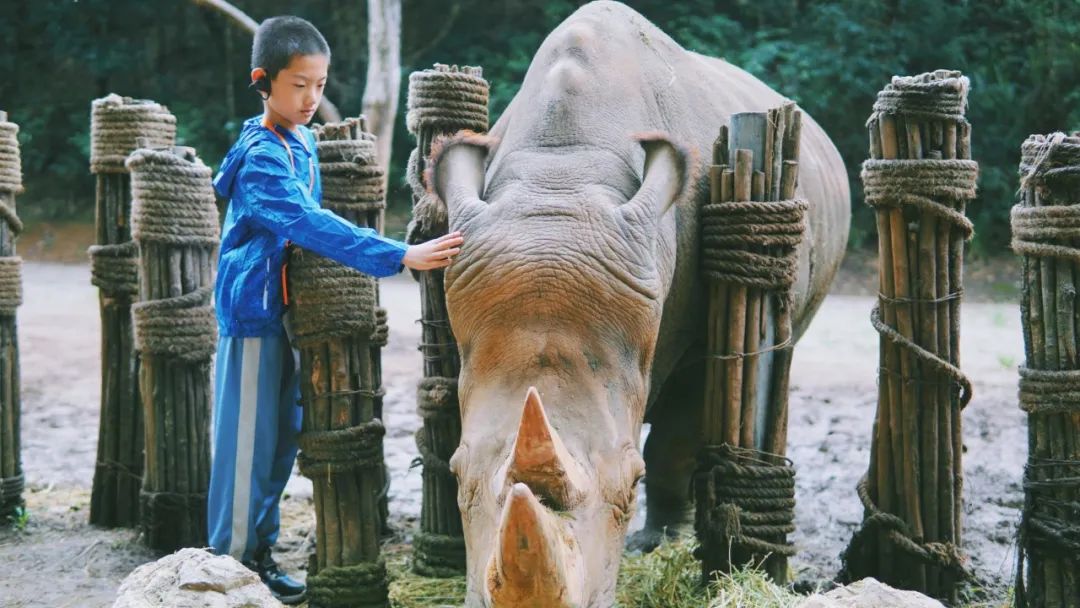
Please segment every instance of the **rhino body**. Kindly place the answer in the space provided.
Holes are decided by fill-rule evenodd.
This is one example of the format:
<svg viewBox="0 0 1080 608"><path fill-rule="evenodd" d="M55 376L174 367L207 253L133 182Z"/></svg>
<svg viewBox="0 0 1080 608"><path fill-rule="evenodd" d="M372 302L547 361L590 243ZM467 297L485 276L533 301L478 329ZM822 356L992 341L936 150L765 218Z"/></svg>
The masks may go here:
<svg viewBox="0 0 1080 608"><path fill-rule="evenodd" d="M468 606L610 606L638 478L647 470L647 525L637 542L646 547L655 543L662 530L675 531L691 522L688 489L700 435L707 302L700 267L698 214L708 195L707 168L717 131L736 112L768 110L788 100L734 65L685 50L638 13L619 3L602 1L583 6L549 35L536 54L519 91L486 138L462 135L443 143L433 155L431 183L448 208L451 228L465 233L464 249L445 274L450 321L461 350L462 441L450 464L457 477L468 552ZM801 334L824 296L842 258L850 224L849 191L841 157L821 128L804 114L798 195L810 202L807 236L799 250L800 270L795 289L795 332ZM652 425L643 460L637 439L645 420Z"/></svg>

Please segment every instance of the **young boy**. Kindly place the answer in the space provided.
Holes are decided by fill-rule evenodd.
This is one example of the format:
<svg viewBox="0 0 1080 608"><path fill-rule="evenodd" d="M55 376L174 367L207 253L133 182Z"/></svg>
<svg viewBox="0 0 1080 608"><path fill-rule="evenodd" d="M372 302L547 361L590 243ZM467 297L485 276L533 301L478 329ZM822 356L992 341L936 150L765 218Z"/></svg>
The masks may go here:
<svg viewBox="0 0 1080 608"><path fill-rule="evenodd" d="M208 503L209 544L220 554L231 554L257 572L276 597L287 603L301 602L306 588L279 569L269 553L279 533L279 500L294 463L301 420L295 358L283 328L282 270L287 241L379 278L398 273L403 266L423 270L446 267L463 241L458 232L413 247L381 236L376 231L355 226L319 206L321 187L313 135L304 125L310 121L320 101L327 78L331 50L314 25L297 17L279 17L265 20L254 35L251 82L264 101L264 115L247 120L238 139L225 158L213 184L219 196L230 199L223 229L215 296L220 337L216 360L214 449Z"/></svg>

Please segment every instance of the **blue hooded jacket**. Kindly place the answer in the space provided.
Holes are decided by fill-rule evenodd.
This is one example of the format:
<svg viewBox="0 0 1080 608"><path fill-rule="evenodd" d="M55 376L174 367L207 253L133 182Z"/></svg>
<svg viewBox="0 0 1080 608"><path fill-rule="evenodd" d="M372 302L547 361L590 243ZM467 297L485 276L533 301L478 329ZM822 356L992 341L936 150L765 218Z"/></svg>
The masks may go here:
<svg viewBox="0 0 1080 608"><path fill-rule="evenodd" d="M314 137L306 127L298 126L297 133L278 127L277 131L288 143L288 149L279 137L262 124L262 116L246 120L239 138L227 154L213 183L216 193L229 201L223 229L215 293L216 310L220 336L247 337L279 335L283 333L282 317L284 310L281 273L285 260L287 241L376 277L390 276L400 271L407 244L380 236L374 229L358 227L320 207L321 187Z"/></svg>

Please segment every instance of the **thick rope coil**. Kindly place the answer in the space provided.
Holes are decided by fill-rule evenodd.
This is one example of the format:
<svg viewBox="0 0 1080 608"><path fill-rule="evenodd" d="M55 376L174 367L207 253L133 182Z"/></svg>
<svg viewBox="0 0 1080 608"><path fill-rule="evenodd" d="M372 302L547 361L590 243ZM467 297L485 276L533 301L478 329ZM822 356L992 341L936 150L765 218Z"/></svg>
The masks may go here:
<svg viewBox="0 0 1080 608"><path fill-rule="evenodd" d="M702 208L702 264L705 274L713 281L732 283L769 290L788 291L797 278L797 261L796 248L801 241L805 230L805 213L809 206L803 199L765 202L727 202L706 204ZM768 247L775 250L765 253L747 251L736 247Z"/></svg>
<svg viewBox="0 0 1080 608"><path fill-rule="evenodd" d="M290 312L293 331L298 345L302 345L332 337L359 336L367 338L373 335L376 329L375 308L377 285L374 278L311 252L294 247L291 251L289 267L290 292L291 300Z"/></svg>
<svg viewBox="0 0 1080 608"><path fill-rule="evenodd" d="M417 387L417 402L418 412L422 418L433 418L441 416L451 416L456 417L460 416L458 398L458 378L431 376L422 378Z"/></svg>
<svg viewBox="0 0 1080 608"><path fill-rule="evenodd" d="M213 286L207 285L181 296L133 303L131 310L135 329L135 342L137 350L142 353L173 357L190 362L208 361L216 350L217 334L217 324L212 303Z"/></svg>
<svg viewBox="0 0 1080 608"><path fill-rule="evenodd" d="M1045 193L1055 180L1066 178L1080 178L1080 134L1067 135L1059 132L1048 135L1036 134L1028 137L1022 145L1021 151L1020 176L1020 190L1033 186L1041 193Z"/></svg>
<svg viewBox="0 0 1080 608"><path fill-rule="evenodd" d="M147 100L138 100L111 94L92 102L91 123L91 173L125 173L125 158L139 147L167 147L176 144L176 120L166 107Z"/></svg>
<svg viewBox="0 0 1080 608"><path fill-rule="evenodd" d="M413 462L411 468L416 466L423 465L423 474L426 475L430 474L442 476L452 476L448 461L438 456L428 441L425 428L421 427L415 432L414 437L417 448L420 455Z"/></svg>
<svg viewBox="0 0 1080 608"><path fill-rule="evenodd" d="M698 471L694 476L698 505L695 520L695 529L702 542L699 558L707 552L726 552L731 548L739 548L761 554L794 555L795 547L786 540L786 535L794 531L795 471L788 460L753 450L725 445L704 448L699 456ZM781 464L773 464L780 459Z"/></svg>
<svg viewBox="0 0 1080 608"><path fill-rule="evenodd" d="M423 576L442 578L458 576L466 569L465 537L417 532L413 538L413 549L414 571Z"/></svg>
<svg viewBox="0 0 1080 608"><path fill-rule="evenodd" d="M21 193L23 188L20 149L17 138L19 128L17 124L6 121L0 121L0 192L11 192L17 194ZM9 225L12 220L8 219Z"/></svg>
<svg viewBox="0 0 1080 608"><path fill-rule="evenodd" d="M880 160L872 159L864 162L861 175L864 185L866 203L874 208L911 206L949 222L968 240L973 234L973 227L970 220L950 204L955 201L965 201L975 197L979 163L971 160L955 159Z"/></svg>
<svg viewBox="0 0 1080 608"><path fill-rule="evenodd" d="M0 478L0 508L10 503L22 500L22 495L25 485L24 474L20 473L10 477Z"/></svg>
<svg viewBox="0 0 1080 608"><path fill-rule="evenodd" d="M871 311L871 324L881 335L894 344L904 349L914 356L918 361L929 366L939 373L952 379L955 387L960 389L959 405L962 410L972 398L972 384L959 368L915 343L884 322L881 317L881 303L879 302Z"/></svg>
<svg viewBox="0 0 1080 608"><path fill-rule="evenodd" d="M966 122L965 115L970 81L958 71L938 70L939 71L913 76L894 76L890 84L878 93L868 125L873 122L882 114L902 115L914 118L959 122Z"/></svg>
<svg viewBox="0 0 1080 608"><path fill-rule="evenodd" d="M139 291L138 275L139 253L137 242L129 241L124 243L112 245L94 245L89 247L88 252L91 264L91 284L101 289L105 297L136 296Z"/></svg>
<svg viewBox="0 0 1080 608"><path fill-rule="evenodd" d="M135 240L179 245L192 245L216 248L220 240L220 229L215 197L211 183L211 170L196 157L191 149L184 149L185 157L163 150L138 149L129 156L126 165L132 174L132 233Z"/></svg>
<svg viewBox="0 0 1080 608"><path fill-rule="evenodd" d="M926 564L935 566L953 572L959 579L966 579L970 575L965 566L965 559L959 547L952 543L928 542L915 538L905 521L897 516L879 509L869 495L868 477L864 475L857 486L857 492L866 513L864 520L841 556L843 565L842 576L845 581L858 580L873 573L866 569L868 564L873 563L868 554L871 550L870 538L879 531L885 531L888 539L896 547Z"/></svg>
<svg viewBox="0 0 1080 608"><path fill-rule="evenodd" d="M21 278L22 258L15 256L0 257L0 316L7 316L14 315L17 309L22 303L22 282Z"/></svg>
<svg viewBox="0 0 1080 608"><path fill-rule="evenodd" d="M381 468L383 464L383 438L385 434L385 429L380 419L374 419L368 422L347 428L322 431L305 431L298 436L298 443L301 451L297 460L301 474L312 479L333 474Z"/></svg>
<svg viewBox="0 0 1080 608"><path fill-rule="evenodd" d="M1019 371L1020 376L1019 387L1019 400L1021 409L1030 414L1072 413L1080 415L1080 370L1042 370L1020 366Z"/></svg>
<svg viewBox="0 0 1080 608"><path fill-rule="evenodd" d="M140 527L145 535L156 536L158 532L164 528L175 526L176 522L188 521L190 513L206 514L207 493L197 493L156 492L143 489L140 493Z"/></svg>
<svg viewBox="0 0 1080 608"><path fill-rule="evenodd" d="M389 330L387 309L380 307L376 307L375 312L375 327L370 339L372 346L379 348L383 348L387 346L389 338Z"/></svg>
<svg viewBox="0 0 1080 608"><path fill-rule="evenodd" d="M425 128L433 128L453 132L464 129L482 132L488 129L488 108L489 86L486 80L473 70L459 71L449 71L442 65L433 70L416 71L410 74L406 121L409 131L414 134Z"/></svg>
<svg viewBox="0 0 1080 608"><path fill-rule="evenodd" d="M383 608L387 605L388 589L387 573L384 560L380 557L378 561L339 566L326 566L307 577L307 597L310 605L322 608Z"/></svg>

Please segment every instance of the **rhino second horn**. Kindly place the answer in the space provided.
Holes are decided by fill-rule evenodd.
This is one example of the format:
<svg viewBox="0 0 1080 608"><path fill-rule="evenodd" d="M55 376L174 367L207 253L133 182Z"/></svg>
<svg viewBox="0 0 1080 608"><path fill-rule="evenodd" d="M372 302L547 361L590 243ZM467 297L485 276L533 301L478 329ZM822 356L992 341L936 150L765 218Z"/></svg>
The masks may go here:
<svg viewBox="0 0 1080 608"><path fill-rule="evenodd" d="M565 568L563 547L549 513L525 484L517 483L512 487L503 510L497 547L488 567L487 588L492 608L567 608L580 605L580 598L573 597L580 594L569 588Z"/></svg>
<svg viewBox="0 0 1080 608"><path fill-rule="evenodd" d="M538 392L533 386L529 388L508 470L508 476L511 482L519 482L527 484L531 490L549 501L550 506L559 509L569 509L578 503L583 497L586 479L576 462L566 449L554 428L549 423Z"/></svg>

